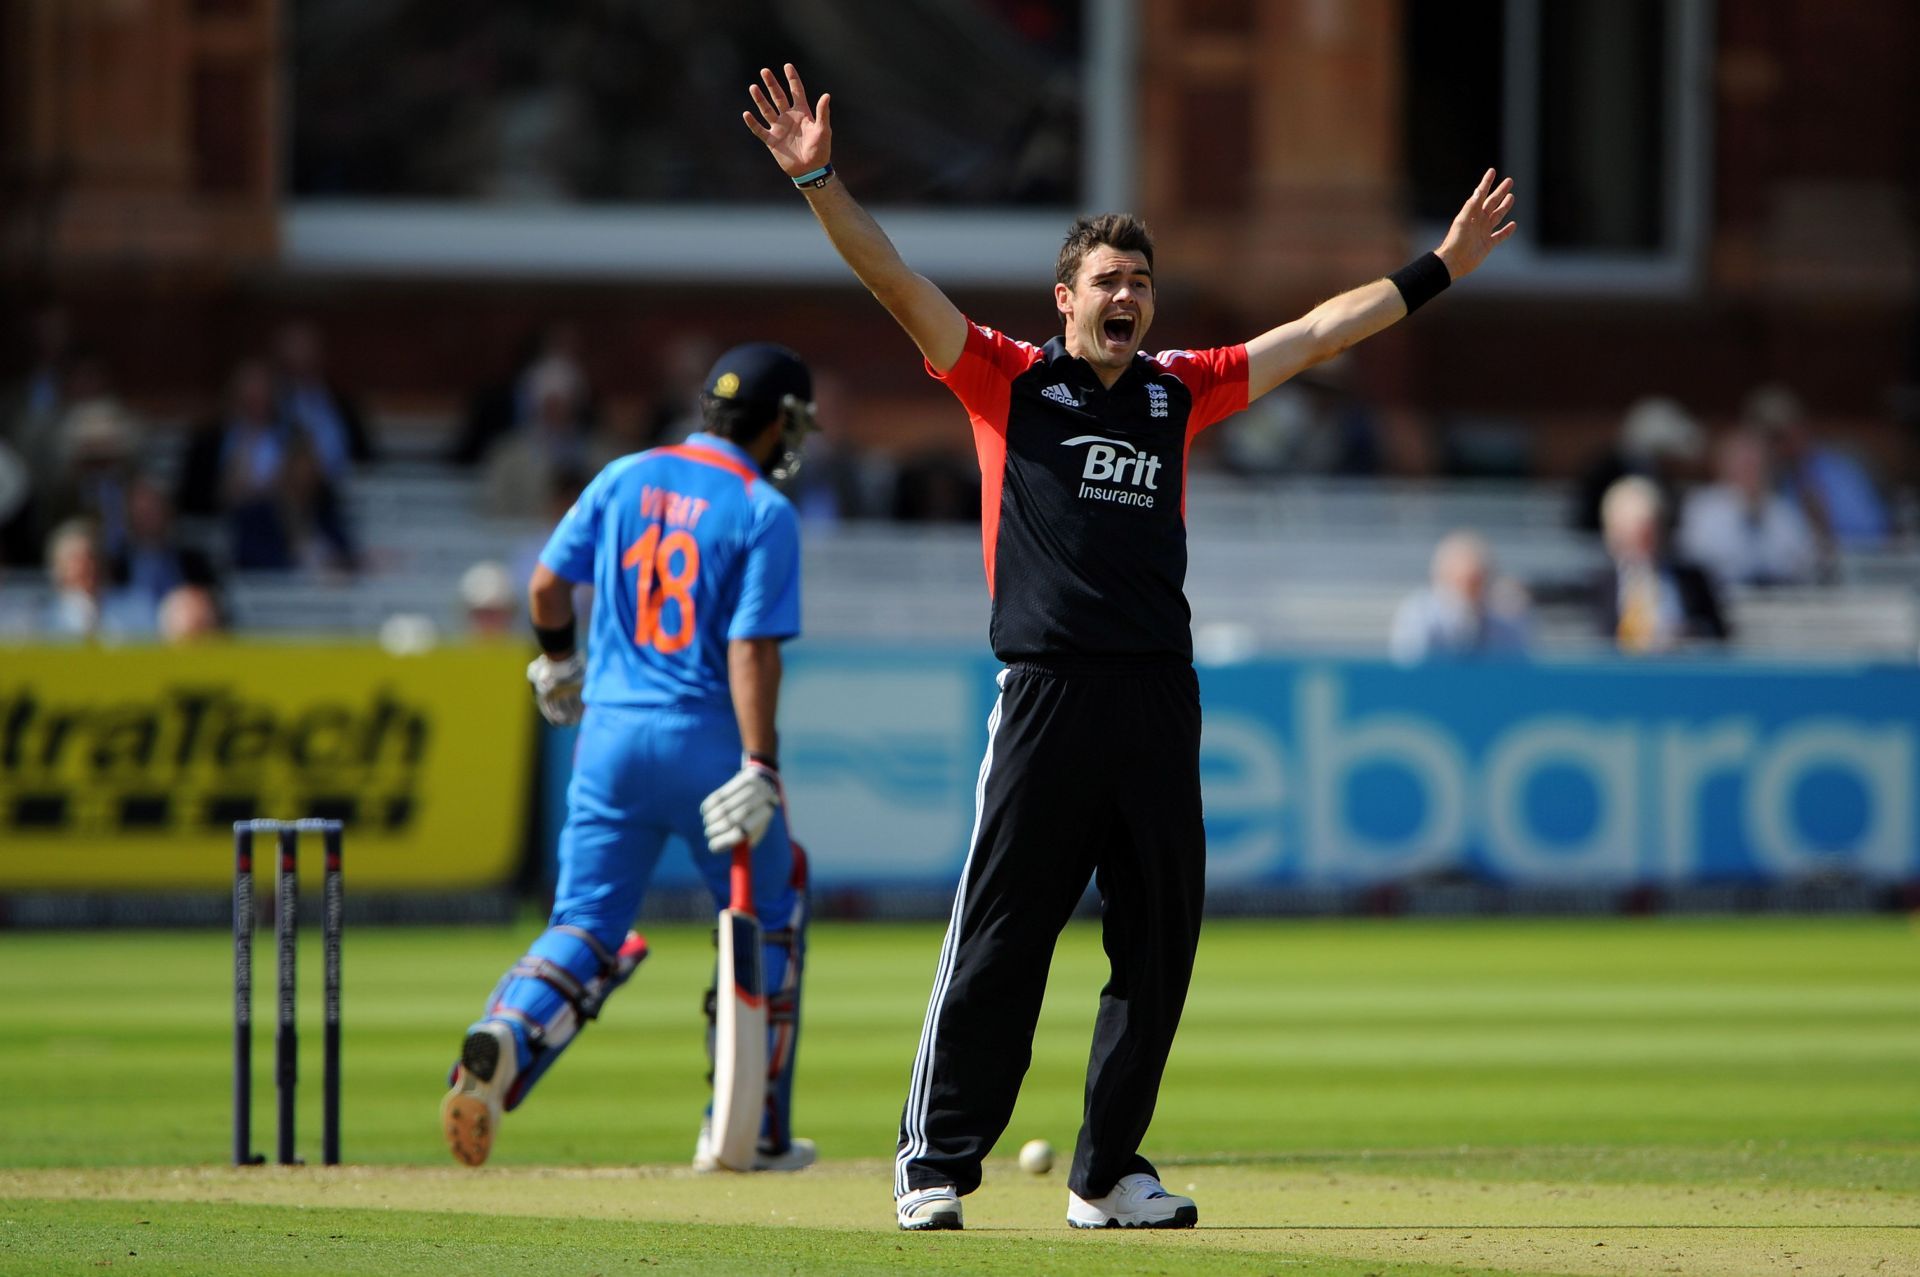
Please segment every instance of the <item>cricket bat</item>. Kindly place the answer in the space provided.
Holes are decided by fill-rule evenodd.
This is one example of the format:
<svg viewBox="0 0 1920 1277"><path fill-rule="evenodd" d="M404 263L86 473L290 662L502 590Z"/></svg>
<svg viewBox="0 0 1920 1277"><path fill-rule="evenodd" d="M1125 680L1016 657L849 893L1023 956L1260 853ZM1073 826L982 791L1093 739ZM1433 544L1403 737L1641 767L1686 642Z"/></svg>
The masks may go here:
<svg viewBox="0 0 1920 1277"><path fill-rule="evenodd" d="M730 906L718 915L714 1090L711 1124L711 1150L720 1164L737 1172L753 1169L764 1112L767 1080L767 1020L761 926L753 911L750 848L743 840L732 853Z"/></svg>

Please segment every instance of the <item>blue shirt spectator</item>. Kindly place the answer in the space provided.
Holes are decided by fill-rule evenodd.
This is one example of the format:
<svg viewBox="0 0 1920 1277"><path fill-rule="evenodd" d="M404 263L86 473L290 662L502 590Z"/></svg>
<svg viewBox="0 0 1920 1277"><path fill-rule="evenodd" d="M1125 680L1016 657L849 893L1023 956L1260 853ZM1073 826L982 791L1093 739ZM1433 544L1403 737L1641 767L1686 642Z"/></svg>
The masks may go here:
<svg viewBox="0 0 1920 1277"><path fill-rule="evenodd" d="M1433 555L1431 585L1406 598L1395 614L1390 641L1392 658L1403 665L1433 660L1524 659L1531 639L1523 600L1517 588L1493 579L1491 551L1479 535L1461 530L1442 539Z"/></svg>
<svg viewBox="0 0 1920 1277"><path fill-rule="evenodd" d="M1749 396L1743 414L1746 421L1772 437L1779 473L1779 485L1783 493L1797 502L1803 514L1822 539L1847 549L1873 549L1884 545L1892 530L1887 507L1865 467L1854 458L1815 440L1803 403L1785 386L1762 386Z"/></svg>

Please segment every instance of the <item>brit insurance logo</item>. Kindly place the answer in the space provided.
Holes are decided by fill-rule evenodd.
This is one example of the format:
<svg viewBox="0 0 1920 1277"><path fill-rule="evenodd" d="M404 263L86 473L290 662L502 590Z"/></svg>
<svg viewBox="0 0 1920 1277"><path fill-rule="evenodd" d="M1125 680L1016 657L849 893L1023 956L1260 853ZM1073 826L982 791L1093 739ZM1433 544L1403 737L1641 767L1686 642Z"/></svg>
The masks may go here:
<svg viewBox="0 0 1920 1277"><path fill-rule="evenodd" d="M1160 457L1142 451L1131 443L1094 435L1081 435L1063 441L1062 447L1086 447L1078 494L1083 499L1149 509L1154 508L1158 476L1163 463Z"/></svg>

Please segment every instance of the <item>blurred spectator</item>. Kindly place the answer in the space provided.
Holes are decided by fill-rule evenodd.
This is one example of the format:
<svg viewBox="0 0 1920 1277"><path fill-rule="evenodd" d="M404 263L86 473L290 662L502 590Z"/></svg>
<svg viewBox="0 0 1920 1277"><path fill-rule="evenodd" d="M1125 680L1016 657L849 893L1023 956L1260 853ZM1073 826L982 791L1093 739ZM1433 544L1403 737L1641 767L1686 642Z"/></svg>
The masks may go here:
<svg viewBox="0 0 1920 1277"><path fill-rule="evenodd" d="M128 591L109 591L96 527L85 519L75 519L59 525L49 537L46 553L47 570L54 593L40 629L49 637L82 638L128 638L149 635L154 631L154 610L151 603Z"/></svg>
<svg viewBox="0 0 1920 1277"><path fill-rule="evenodd" d="M51 435L68 402L68 383L73 357L71 328L66 311L58 305L46 305L32 317L28 332L29 352L27 369L21 380L8 388L0 405L0 439L9 443L31 463Z"/></svg>
<svg viewBox="0 0 1920 1277"><path fill-rule="evenodd" d="M126 506L141 445L141 430L129 411L105 393L103 377L101 391L74 401L61 418L56 444L55 469L41 489L43 518L58 524L79 516L92 520L97 528L103 553L116 554L126 546Z"/></svg>
<svg viewBox="0 0 1920 1277"><path fill-rule="evenodd" d="M400 656L422 655L436 647L439 637L438 628L430 617L422 613L401 612L390 615L382 622L377 631L377 639L382 649L391 655Z"/></svg>
<svg viewBox="0 0 1920 1277"><path fill-rule="evenodd" d="M516 605L525 594L517 594L509 570L497 561L487 560L473 564L462 576L459 590L467 621L468 633L475 638L495 640L511 636L519 609Z"/></svg>
<svg viewBox="0 0 1920 1277"><path fill-rule="evenodd" d="M130 414L113 398L107 366L96 354L70 352L62 359L59 392L47 402L53 406L25 417L14 450L28 477L27 504L8 526L16 562L36 562L53 526L82 514L103 518L107 535L118 536L120 486L140 444L140 431Z"/></svg>
<svg viewBox="0 0 1920 1277"><path fill-rule="evenodd" d="M76 409L112 402L111 376L105 360L94 352L73 351L62 361L59 393L45 412L33 414L25 424L25 429L17 438L17 445L30 468L41 491L57 482L67 457L66 439L69 422Z"/></svg>
<svg viewBox="0 0 1920 1277"><path fill-rule="evenodd" d="M374 461L374 449L360 408L327 371L325 347L318 331L309 321L293 321L281 327L275 342L275 367L279 400L284 417L305 431L328 477L346 476L353 464Z"/></svg>
<svg viewBox="0 0 1920 1277"><path fill-rule="evenodd" d="M217 602L211 591L199 585L183 584L170 590L158 605L157 626L160 639L168 645L187 645L217 636L224 630Z"/></svg>
<svg viewBox="0 0 1920 1277"><path fill-rule="evenodd" d="M1640 399L1630 407L1622 421L1616 445L1583 473L1577 484L1573 522L1575 528L1597 532L1602 529L1601 502L1605 494L1619 478L1631 475L1647 478L1659 489L1666 519L1675 517L1704 449L1704 437L1697 423L1676 401L1661 397Z"/></svg>
<svg viewBox="0 0 1920 1277"><path fill-rule="evenodd" d="M1260 476L1284 474L1292 468L1301 438L1313 429L1309 396L1283 385L1221 424L1217 452L1222 466L1231 473Z"/></svg>
<svg viewBox="0 0 1920 1277"><path fill-rule="evenodd" d="M1289 473L1364 476L1378 474L1382 468L1381 430L1373 409L1353 394L1351 355L1342 355L1301 374L1227 421L1219 455L1224 467L1234 473L1259 475Z"/></svg>
<svg viewBox="0 0 1920 1277"><path fill-rule="evenodd" d="M6 579L8 569L4 563L0 563L0 647L10 641L30 639L38 629L40 617L29 592L17 589L9 589Z"/></svg>
<svg viewBox="0 0 1920 1277"><path fill-rule="evenodd" d="M809 437L798 474L782 487L802 519L810 523L830 523L866 515L876 504L871 492L876 475L867 458L851 442L844 431L849 415L845 382L835 374L816 369L814 377L814 417L826 426ZM883 480L891 487L891 475Z"/></svg>
<svg viewBox="0 0 1920 1277"><path fill-rule="evenodd" d="M57 303L49 303L38 309L29 323L28 340L31 347L26 375L6 395L0 428L12 435L23 419L37 417L49 419L57 415L63 400L65 373L72 343L71 324L66 310Z"/></svg>
<svg viewBox="0 0 1920 1277"><path fill-rule="evenodd" d="M129 484L125 507L125 536L121 546L107 555L113 584L160 606L165 598L183 586L196 586L210 593L216 583L216 573L206 553L182 544L175 535L173 506L165 490L151 477L138 477Z"/></svg>
<svg viewBox="0 0 1920 1277"><path fill-rule="evenodd" d="M313 494L313 520L338 566L351 567L360 559L346 512L348 491L354 467L374 460L373 447L359 407L327 373L324 345L316 327L300 320L283 326L274 344L279 414L302 435L318 475Z"/></svg>
<svg viewBox="0 0 1920 1277"><path fill-rule="evenodd" d="M895 520L910 522L977 522L980 510L980 480L977 465L946 452L926 452L904 459L898 467L891 514Z"/></svg>
<svg viewBox="0 0 1920 1277"><path fill-rule="evenodd" d="M1778 485L1793 500L1821 540L1846 549L1872 549L1884 544L1892 528L1887 508L1864 467L1851 456L1816 442L1803 404L1793 392L1780 385L1765 385L1752 392L1744 405L1743 421L1771 438L1776 456Z"/></svg>
<svg viewBox="0 0 1920 1277"><path fill-rule="evenodd" d="M1608 488L1600 501L1604 540L1611 562L1595 583L1594 610L1599 632L1628 654L1666 651L1690 641L1724 641L1730 636L1713 583L1699 567L1669 557L1665 545L1666 515L1660 490L1649 478L1627 475Z"/></svg>
<svg viewBox="0 0 1920 1277"><path fill-rule="evenodd" d="M33 541L31 492L33 484L26 462L12 445L0 438L0 566L31 562L29 550Z"/></svg>
<svg viewBox="0 0 1920 1277"><path fill-rule="evenodd" d="M1525 657L1530 639L1525 597L1515 582L1494 579L1492 555L1484 539L1471 531L1455 531L1437 544L1431 564L1431 584L1407 598L1395 613L1390 640L1392 658L1405 665L1434 660Z"/></svg>
<svg viewBox="0 0 1920 1277"><path fill-rule="evenodd" d="M1683 506L1677 541L1681 553L1707 569L1720 584L1763 585L1808 582L1816 576L1820 556L1812 530L1794 503L1774 490L1766 439L1755 431L1738 431L1723 438L1716 450L1716 481L1689 494Z"/></svg>
<svg viewBox="0 0 1920 1277"><path fill-rule="evenodd" d="M703 427L700 399L709 369L720 352L712 338L703 333L694 332L677 336L664 345L658 365L659 387L648 414L644 448L680 442Z"/></svg>
<svg viewBox="0 0 1920 1277"><path fill-rule="evenodd" d="M222 415L198 427L189 443L180 478L178 508L185 513L221 515L227 526L229 560L238 570L286 570L295 566L301 554L301 539L309 525L317 471L307 458L304 435L289 426L276 405L272 372L265 363L253 359L238 365L231 377Z"/></svg>
<svg viewBox="0 0 1920 1277"><path fill-rule="evenodd" d="M533 417L537 395L533 382L542 367L563 364L573 372L579 388L573 408L575 428L582 437L590 434L597 419L597 404L580 358L580 338L577 326L563 321L551 324L529 335L509 375L502 381L478 390L471 402L462 431L449 459L458 465L473 465L488 457L500 439Z"/></svg>
<svg viewBox="0 0 1920 1277"><path fill-rule="evenodd" d="M43 491L54 467L51 460L58 423L64 411L71 360L71 328L66 311L55 303L41 307L29 320L27 370L20 381L7 387L0 397L0 471L12 473L26 485L26 493L14 503L0 503L0 525L0 561L25 565L39 562L44 530L50 521L31 498L36 491Z"/></svg>
<svg viewBox="0 0 1920 1277"><path fill-rule="evenodd" d="M511 517L534 517L543 513L558 471L591 471L597 468L587 438L580 425L579 407L587 388L575 365L565 359L552 359L537 366L528 374L529 415L509 435L499 441L488 456L485 479L485 500L488 513Z"/></svg>
<svg viewBox="0 0 1920 1277"><path fill-rule="evenodd" d="M507 565L517 607L522 606L535 567L552 531L578 498L590 476L583 468L559 467L550 476L545 508L535 527L515 542L508 556ZM584 629L584 618L590 615L593 586L583 583L574 590L574 609Z"/></svg>
<svg viewBox="0 0 1920 1277"><path fill-rule="evenodd" d="M26 540L32 482L25 462L9 444L0 440L0 566L20 561L19 541Z"/></svg>
<svg viewBox="0 0 1920 1277"><path fill-rule="evenodd" d="M862 517L867 509L867 483L869 471L863 459L845 439L823 433L813 437L807 445L800 471L782 486L801 519L810 524L834 523L844 519Z"/></svg>

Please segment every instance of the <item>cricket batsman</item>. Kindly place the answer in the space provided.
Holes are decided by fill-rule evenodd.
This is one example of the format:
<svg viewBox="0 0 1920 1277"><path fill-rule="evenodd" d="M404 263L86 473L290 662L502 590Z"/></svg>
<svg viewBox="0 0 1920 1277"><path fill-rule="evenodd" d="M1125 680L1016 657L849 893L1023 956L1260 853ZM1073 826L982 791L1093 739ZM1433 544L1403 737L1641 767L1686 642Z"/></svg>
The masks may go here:
<svg viewBox="0 0 1920 1277"><path fill-rule="evenodd" d="M667 839L676 834L688 845L719 906L728 902L730 853L743 842L751 846L751 895L762 924L769 1060L765 1115L753 1169L798 1170L815 1160L814 1143L792 1135L792 1086L808 913L805 855L790 840L782 808L775 723L784 643L800 628L800 560L796 512L772 482L792 474L813 421L811 372L796 354L775 344L755 343L728 350L713 367L702 397L704 430L684 442L623 457L600 471L554 530L529 584L531 618L542 652L527 669L539 709L549 723L581 725L560 846L556 897L548 928L499 982L463 1042L441 1110L443 1133L455 1159L474 1167L486 1162L500 1124L646 956L645 941L629 929ZM579 648L571 595L581 582L595 587L589 645ZM709 1123L703 1120L693 1162L698 1169L715 1169Z"/></svg>
<svg viewBox="0 0 1920 1277"><path fill-rule="evenodd" d="M1065 1216L1072 1227L1193 1227L1197 1204L1166 1189L1141 1151L1188 988L1201 920L1206 858L1199 774L1200 707L1184 588L1186 460L1195 436L1295 375L1395 323L1475 268L1512 232L1510 185L1488 170L1437 250L1241 344L1204 350L1142 351L1158 302L1151 235L1140 218L1119 213L1077 219L1060 249L1052 292L1061 327L1042 347L1019 341L965 317L936 285L912 270L839 178L832 162L831 97L812 103L791 63L782 79L763 69L742 119L800 191L848 267L897 321L966 411L982 475L982 534L994 653L1004 663L976 793L976 819L913 1066L898 1139L893 1192L900 1229L960 1229L962 1196L979 1186L983 1159L1007 1126L1028 1061L1054 943L1090 880L1098 887L1110 979L1100 994Z"/></svg>

